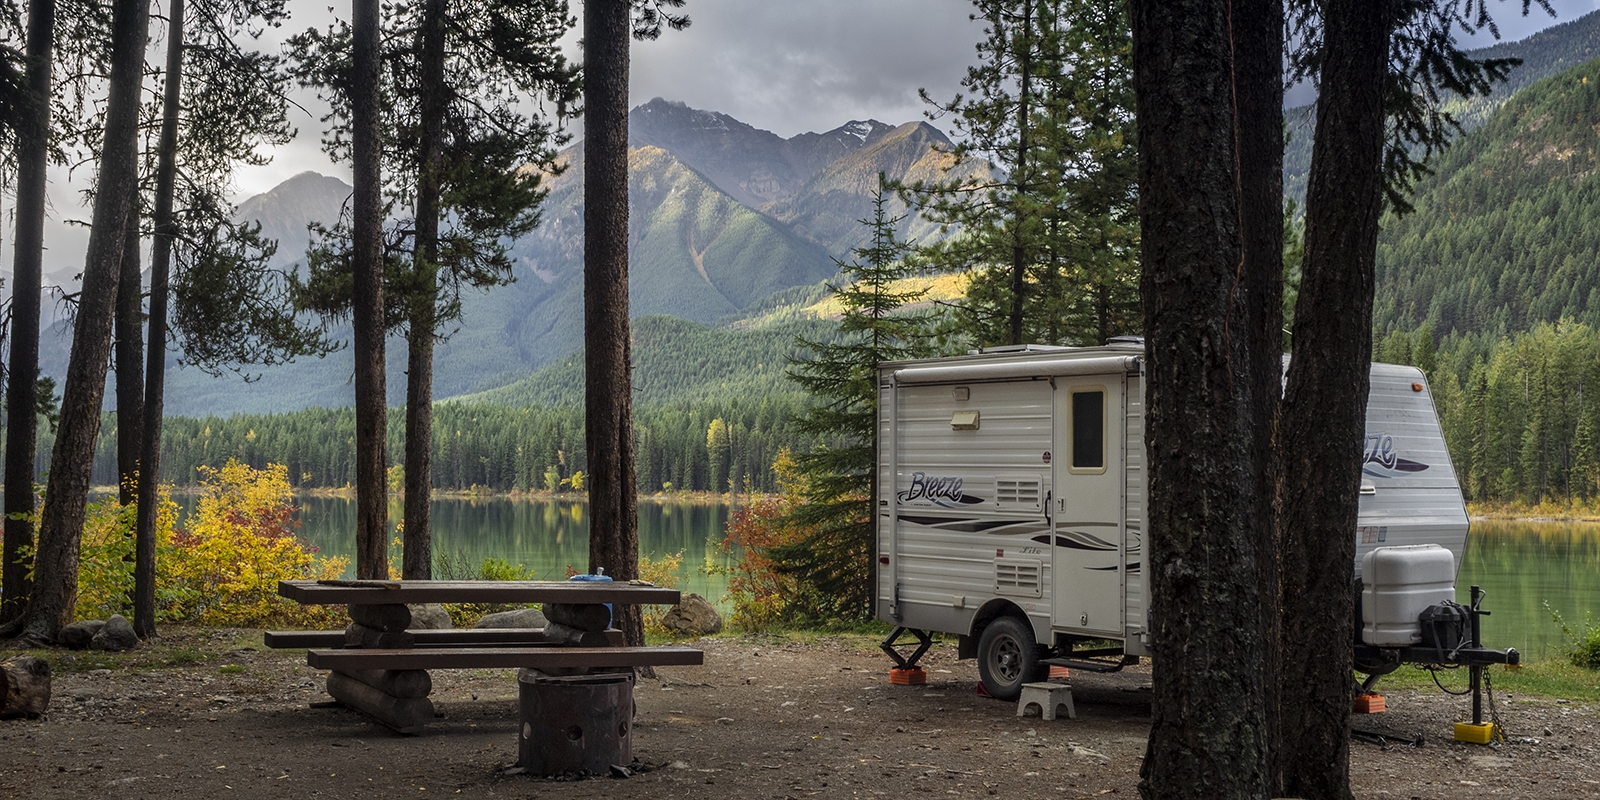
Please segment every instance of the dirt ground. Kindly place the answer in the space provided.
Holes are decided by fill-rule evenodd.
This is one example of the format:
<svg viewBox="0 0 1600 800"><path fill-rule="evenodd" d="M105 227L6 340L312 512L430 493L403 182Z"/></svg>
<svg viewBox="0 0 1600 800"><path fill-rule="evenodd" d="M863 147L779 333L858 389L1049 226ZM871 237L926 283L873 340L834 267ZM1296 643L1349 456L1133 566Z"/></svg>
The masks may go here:
<svg viewBox="0 0 1600 800"><path fill-rule="evenodd" d="M657 679L638 683L634 754L647 770L631 777L557 781L516 774L518 720L514 671L436 671L433 697L441 716L422 735L399 736L351 710L311 706L325 700L322 673L304 666L303 654L243 648L179 667L57 672L51 709L44 719L0 722L0 798L183 797L187 798L424 797L438 794L520 798L833 798L914 795L1034 798L1134 796L1149 725L1148 667L1111 675L1073 675L1077 719L1017 718L1015 705L975 696L976 664L956 659L953 644L938 645L925 660L930 683L915 688L889 684L887 659L864 637L794 643L750 638L703 639L705 666L662 669ZM1489 747L1453 743L1450 723L1470 718L1467 700L1432 692L1393 692L1385 714L1358 718L1358 728L1426 740L1421 748L1352 743L1354 790L1359 798L1600 798L1600 708L1549 700L1500 697L1509 744ZM238 632L176 634L237 642Z"/></svg>

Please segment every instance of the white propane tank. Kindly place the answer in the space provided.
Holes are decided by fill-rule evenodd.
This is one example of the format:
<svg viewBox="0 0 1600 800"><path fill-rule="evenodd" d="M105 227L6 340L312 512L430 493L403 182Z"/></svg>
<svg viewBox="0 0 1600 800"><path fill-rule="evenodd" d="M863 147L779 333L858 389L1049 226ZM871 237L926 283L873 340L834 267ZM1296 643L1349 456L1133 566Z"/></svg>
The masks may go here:
<svg viewBox="0 0 1600 800"><path fill-rule="evenodd" d="M1421 643L1420 614L1430 606L1455 599L1455 563L1452 551L1435 544L1379 547L1362 558L1362 640L1372 646L1410 646Z"/></svg>

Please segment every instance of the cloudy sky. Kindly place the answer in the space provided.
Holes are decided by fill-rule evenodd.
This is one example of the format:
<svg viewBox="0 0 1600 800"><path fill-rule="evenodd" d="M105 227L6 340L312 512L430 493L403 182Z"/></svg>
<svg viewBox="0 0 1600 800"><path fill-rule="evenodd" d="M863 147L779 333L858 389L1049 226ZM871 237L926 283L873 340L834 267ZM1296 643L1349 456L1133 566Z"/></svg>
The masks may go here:
<svg viewBox="0 0 1600 800"><path fill-rule="evenodd" d="M693 23L684 31L665 31L659 40L633 43L630 100L634 106L658 96L721 112L785 137L808 131L826 131L852 119L874 118L892 125L920 118L925 108L916 91L924 87L937 99L954 96L982 34L982 24L970 20L971 0L807 0L801 3L766 0L689 0L685 8ZM298 114L301 139L280 153L273 164L240 175L240 197L264 191L282 180L307 169L345 176L349 170L330 164L317 146L318 121L310 114ZM1516 40L1557 22L1571 20L1600 7L1600 0L1552 0L1555 20L1535 6L1526 18L1519 16L1521 0L1503 0L1494 4L1503 40ZM286 29L297 30L329 20L326 0L290 0L292 9L305 8ZM570 57L580 59L576 30L569 40ZM1486 32L1472 39L1474 47L1494 42ZM581 17L581 4L573 0L574 15ZM1306 102L1310 97L1303 93L1290 99ZM340 6L334 12L346 18L347 8Z"/></svg>
<svg viewBox="0 0 1600 800"><path fill-rule="evenodd" d="M768 0L689 0L685 9L693 23L686 31L666 31L658 41L633 43L630 100L634 106L658 96L717 111L786 137L806 131L826 131L852 119L874 118L892 125L920 118L925 108L916 91L923 87L940 100L954 96L981 34L981 24L970 21L970 0L808 0L799 3ZM320 109L314 98L302 96L306 110L292 113L300 134L296 141L275 151L273 163L240 172L236 196L241 199L266 190L301 171L312 170L348 178L348 168L330 163L320 149ZM61 174L51 187L52 223L46 237L54 272L64 268L84 245L84 229L63 226L60 220L88 218L75 186ZM1490 6L1499 13L1502 37L1510 41L1600 8L1600 0L1551 0L1558 16L1553 19L1535 7L1527 18L1519 17L1520 0L1503 0ZM291 32L323 26L336 16L348 18L348 3L323 0L288 0L294 16L284 27L263 37L262 47L275 48ZM582 57L576 42L582 31L574 31L567 46L573 59ZM1480 34L1470 44L1491 44L1488 34ZM0 262L9 267L10 247L4 247ZM573 0L574 15L581 16L581 2ZM1291 98L1305 103L1303 94Z"/></svg>

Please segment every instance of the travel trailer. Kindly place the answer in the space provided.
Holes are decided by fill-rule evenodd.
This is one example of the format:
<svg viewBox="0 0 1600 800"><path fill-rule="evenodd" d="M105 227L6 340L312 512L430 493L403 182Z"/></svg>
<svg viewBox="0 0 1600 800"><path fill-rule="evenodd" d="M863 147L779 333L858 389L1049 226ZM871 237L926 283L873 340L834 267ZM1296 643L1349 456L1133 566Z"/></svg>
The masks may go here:
<svg viewBox="0 0 1600 800"><path fill-rule="evenodd" d="M883 648L902 668L915 665L937 632L958 635L960 658L976 657L986 691L1010 700L1052 663L1097 671L1111 671L1150 653L1149 573L1143 569L1146 497L1143 343L1124 338L1099 348L1028 347L994 349L951 358L883 363L879 370L876 616L895 627ZM1353 577L1362 579L1363 560L1384 578L1368 582L1359 606L1374 624L1362 624L1357 662L1378 675L1409 659L1463 664L1478 648L1460 629L1448 648L1426 637L1418 614L1453 597L1468 532L1468 516L1423 373L1414 367L1373 364ZM907 633L922 643L908 659L893 648ZM1485 657L1502 664L1516 653Z"/></svg>

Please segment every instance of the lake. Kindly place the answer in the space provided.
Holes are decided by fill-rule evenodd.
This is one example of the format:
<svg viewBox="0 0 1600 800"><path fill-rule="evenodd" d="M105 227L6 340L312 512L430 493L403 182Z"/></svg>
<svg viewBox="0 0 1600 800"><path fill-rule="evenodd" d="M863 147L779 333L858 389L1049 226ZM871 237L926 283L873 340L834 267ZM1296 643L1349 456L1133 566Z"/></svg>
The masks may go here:
<svg viewBox="0 0 1600 800"><path fill-rule="evenodd" d="M1458 581L1459 602L1467 602L1468 586L1478 584L1488 593L1483 606L1493 614L1483 620L1484 644L1495 648L1514 647L1533 660L1555 656L1562 644L1561 633L1542 606L1547 602L1570 622L1582 623L1589 612L1600 616L1600 523L1475 521ZM580 500L484 498L434 500L435 553L475 569L485 558L496 557L529 567L541 578L562 579L568 566L584 571L588 557L586 504ZM683 552L678 588L702 594L723 607L725 579L706 568L726 566L730 560L718 547L731 507L725 503L664 502L643 498L639 505L640 552L653 559ZM353 556L355 503L348 498L302 497L302 535L326 554ZM391 520L398 521L403 513L397 503L391 506Z"/></svg>
<svg viewBox="0 0 1600 800"><path fill-rule="evenodd" d="M1594 614L1600 624L1600 523L1488 520L1472 522L1467 551L1457 582L1459 602L1468 603L1468 587L1477 584L1487 592L1482 608L1493 613L1481 621L1484 645L1496 648L1515 647L1532 661L1558 656L1564 643L1560 631L1542 605L1546 602L1568 622L1581 628L1588 614Z"/></svg>
<svg viewBox="0 0 1600 800"><path fill-rule="evenodd" d="M588 522L585 501L494 497L477 499L449 498L432 501L433 545L436 563L447 562L448 572L457 573L457 565L474 573L485 559L493 557L531 569L538 579L564 580L569 566L579 571L588 571ZM726 503L639 500L639 534L641 555L657 560L682 552L683 560L676 588L700 594L723 606L725 578L713 571L732 562L719 548L731 506ZM301 535L325 554L347 556L354 563L355 501L349 498L308 496L296 499L301 508ZM404 517L400 503L390 503L390 542L398 535L394 526ZM392 548L392 562L399 564L399 547Z"/></svg>

